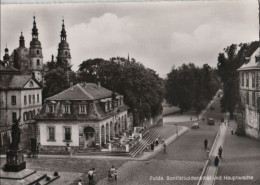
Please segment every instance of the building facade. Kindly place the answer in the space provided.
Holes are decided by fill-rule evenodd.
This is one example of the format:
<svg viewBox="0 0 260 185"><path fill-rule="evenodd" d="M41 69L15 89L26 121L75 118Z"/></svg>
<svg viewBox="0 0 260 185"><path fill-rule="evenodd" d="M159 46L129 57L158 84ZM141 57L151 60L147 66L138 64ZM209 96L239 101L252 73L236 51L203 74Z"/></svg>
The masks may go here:
<svg viewBox="0 0 260 185"><path fill-rule="evenodd" d="M35 137L35 132L34 119L36 114L41 110L42 106L42 88L39 82L29 75L22 75L21 72L7 65L9 63L4 61L0 65L0 119L0 132L1 136L0 141L0 148L6 148L10 144L11 140L10 141L11 136L10 132L12 124L14 119L20 119L19 123L27 136L31 137ZM24 140L25 145L29 143ZM25 140L29 138L23 137Z"/></svg>
<svg viewBox="0 0 260 185"><path fill-rule="evenodd" d="M102 148L114 138L118 137L131 127L130 123L128 123L127 114L128 107L124 104L124 100L122 95L115 93L96 84L88 83L80 83L56 95L46 99L41 112L36 119L38 129L37 134L40 144L42 150L55 151L59 150L60 151L65 150L66 146L68 145L76 149L81 149Z"/></svg>
<svg viewBox="0 0 260 185"><path fill-rule="evenodd" d="M260 140L260 80L260 47L258 47L253 54L249 57L244 58L247 62L238 69L239 75L239 88L241 104L237 108L237 130L238 134L242 135L246 134L246 135L254 138ZM260 38L260 10L259 12L259 40ZM258 0L259 6L260 8L260 0Z"/></svg>

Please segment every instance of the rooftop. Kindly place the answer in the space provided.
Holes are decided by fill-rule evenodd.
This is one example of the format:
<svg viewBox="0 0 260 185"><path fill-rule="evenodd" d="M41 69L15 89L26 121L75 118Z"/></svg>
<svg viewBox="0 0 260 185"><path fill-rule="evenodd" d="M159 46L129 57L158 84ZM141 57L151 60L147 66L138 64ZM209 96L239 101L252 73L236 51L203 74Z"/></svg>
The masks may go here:
<svg viewBox="0 0 260 185"><path fill-rule="evenodd" d="M242 65L238 70L239 71L243 71L256 69L260 70L260 61L256 62L256 56L260 57L259 55L260 51L260 48L256 49L254 53L251 56L248 63Z"/></svg>
<svg viewBox="0 0 260 185"><path fill-rule="evenodd" d="M76 84L76 85L65 90L58 94L51 97L47 98L47 100L93 100L100 99L104 98L111 97L113 92L105 88L93 83L79 83L81 84Z"/></svg>

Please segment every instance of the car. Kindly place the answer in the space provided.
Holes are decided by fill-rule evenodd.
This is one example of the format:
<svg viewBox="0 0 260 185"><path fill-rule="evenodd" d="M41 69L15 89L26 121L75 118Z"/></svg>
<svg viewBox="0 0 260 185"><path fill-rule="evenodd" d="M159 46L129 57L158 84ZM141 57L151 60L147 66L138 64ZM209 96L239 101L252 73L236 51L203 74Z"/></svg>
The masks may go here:
<svg viewBox="0 0 260 185"><path fill-rule="evenodd" d="M215 120L212 118L208 118L207 120L207 124L210 125L214 125L215 124Z"/></svg>
<svg viewBox="0 0 260 185"><path fill-rule="evenodd" d="M193 124L191 128L194 129L198 129L199 127L199 122L198 124L197 122Z"/></svg>

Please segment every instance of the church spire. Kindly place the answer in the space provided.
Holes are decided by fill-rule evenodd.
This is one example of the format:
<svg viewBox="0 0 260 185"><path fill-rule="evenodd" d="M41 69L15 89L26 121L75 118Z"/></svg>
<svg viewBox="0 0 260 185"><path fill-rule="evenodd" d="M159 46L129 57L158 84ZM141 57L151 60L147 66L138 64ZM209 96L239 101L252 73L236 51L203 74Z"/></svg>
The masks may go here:
<svg viewBox="0 0 260 185"><path fill-rule="evenodd" d="M62 28L60 38L61 36L61 41L64 40L66 41L66 35L67 37L66 33L64 21L64 18L62 21Z"/></svg>
<svg viewBox="0 0 260 185"><path fill-rule="evenodd" d="M25 47L25 42L23 34L23 32L21 32L21 34L19 42L19 47Z"/></svg>
<svg viewBox="0 0 260 185"><path fill-rule="evenodd" d="M32 35L33 40L34 39L38 39L38 30L36 25L35 16L33 16L34 21L33 22Z"/></svg>
<svg viewBox="0 0 260 185"><path fill-rule="evenodd" d="M3 59L6 63L7 62L10 60L9 51L7 47L7 45L6 43L5 54L3 57Z"/></svg>

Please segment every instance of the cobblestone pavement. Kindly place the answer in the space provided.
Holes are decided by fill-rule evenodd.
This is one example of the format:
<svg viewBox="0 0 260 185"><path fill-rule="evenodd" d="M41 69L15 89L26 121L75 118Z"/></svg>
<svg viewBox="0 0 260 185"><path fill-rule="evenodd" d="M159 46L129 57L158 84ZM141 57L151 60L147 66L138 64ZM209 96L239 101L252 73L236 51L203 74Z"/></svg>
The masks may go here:
<svg viewBox="0 0 260 185"><path fill-rule="evenodd" d="M107 170L111 168L112 164L118 167L122 166L125 162L128 162L125 160L111 160L105 159L101 160L97 159L93 160L94 159L87 159L69 158L65 159L49 158L40 158L38 159L27 159L27 168L30 169L40 171L54 171L63 172L80 173L84 173L82 177L81 177L83 181L83 185L87 185L87 173L89 169L94 167L97 171L95 179L103 179L107 174ZM77 185L76 180L73 180L75 181L69 185Z"/></svg>
<svg viewBox="0 0 260 185"><path fill-rule="evenodd" d="M217 177L222 177L222 180L216 180L216 185L229 185L233 184L238 185L260 185L260 145L259 141L246 137L237 136L235 135L231 135L231 126L235 130L236 126L236 122L232 121L230 126L229 126L224 145L223 152L223 158L220 162L220 165L218 170ZM233 177L238 178L244 176L252 176L254 180L238 180L238 179L234 181L228 178Z"/></svg>

